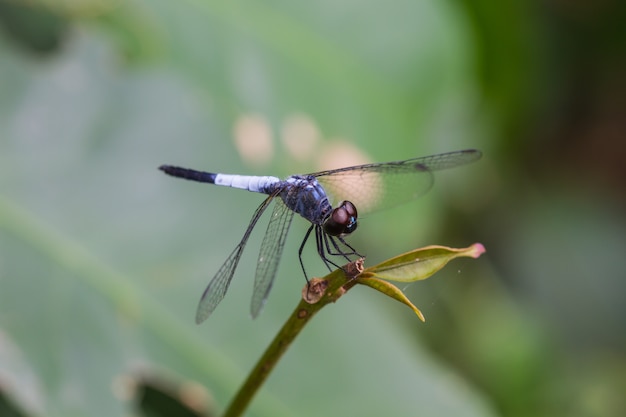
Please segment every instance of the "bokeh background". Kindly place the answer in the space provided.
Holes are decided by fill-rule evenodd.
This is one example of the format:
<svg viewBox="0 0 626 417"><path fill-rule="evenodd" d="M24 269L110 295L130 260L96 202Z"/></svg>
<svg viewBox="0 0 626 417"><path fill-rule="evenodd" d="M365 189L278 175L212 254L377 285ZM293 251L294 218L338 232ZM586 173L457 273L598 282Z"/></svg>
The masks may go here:
<svg viewBox="0 0 626 417"><path fill-rule="evenodd" d="M411 284L404 291L427 315L424 325L405 307L362 287L318 315L295 343L251 405L249 416L626 416L626 3L620 0L410 1L344 1L0 0L0 414L10 416L212 415L222 410L298 300L303 281L296 253L307 224L294 220L275 286L261 317L251 321L248 312L257 251L265 224L253 235L227 297L208 321L197 327L193 321L199 295L241 236L261 196L168 178L156 169L163 162L212 171L283 176L361 162L395 160L466 148L480 148L485 156L476 164L438 173L433 191L416 202L364 218L350 242L367 256L370 265L411 249L433 243L461 247L480 241L488 250L479 260L457 260L427 281ZM304 259L314 275L326 273L310 246Z"/></svg>

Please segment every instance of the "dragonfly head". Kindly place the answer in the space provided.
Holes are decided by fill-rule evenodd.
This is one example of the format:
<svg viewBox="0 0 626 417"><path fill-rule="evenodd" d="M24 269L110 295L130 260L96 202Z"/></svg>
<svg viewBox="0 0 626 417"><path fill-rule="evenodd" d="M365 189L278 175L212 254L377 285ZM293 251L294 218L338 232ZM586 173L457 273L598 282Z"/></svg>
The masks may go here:
<svg viewBox="0 0 626 417"><path fill-rule="evenodd" d="M337 207L333 209L331 213L323 224L324 231L331 236L343 236L352 233L357 227L357 210L353 203L349 201L342 201Z"/></svg>

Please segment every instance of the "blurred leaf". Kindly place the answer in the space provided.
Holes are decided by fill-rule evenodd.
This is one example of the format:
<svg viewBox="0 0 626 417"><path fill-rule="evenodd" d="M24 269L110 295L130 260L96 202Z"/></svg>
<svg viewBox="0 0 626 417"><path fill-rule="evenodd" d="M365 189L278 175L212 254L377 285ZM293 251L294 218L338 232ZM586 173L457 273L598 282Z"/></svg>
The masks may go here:
<svg viewBox="0 0 626 417"><path fill-rule="evenodd" d="M62 40L65 36L69 26L67 20L44 7L33 2L20 2L12 0L0 0L0 25L11 38L19 45L34 52L45 53L49 53L58 50Z"/></svg>
<svg viewBox="0 0 626 417"><path fill-rule="evenodd" d="M137 389L136 410L137 415L148 417L168 417L172 416L181 417L208 417L216 415L215 413L207 413L205 409L206 404L200 404L198 400L198 392L192 387L188 388L184 386L174 387L167 384L151 378L142 378L138 383Z"/></svg>
<svg viewBox="0 0 626 417"><path fill-rule="evenodd" d="M0 414L4 417L23 417L26 415L17 409L7 397L3 393L0 389Z"/></svg>
<svg viewBox="0 0 626 417"><path fill-rule="evenodd" d="M514 153L521 145L520 140L524 140L528 127L528 114L538 110L534 106L543 105L544 95L537 99L537 95L545 94L545 87L538 89L536 84L546 81L540 79L542 68L550 58L546 57L547 47L540 39L545 22L538 18L537 3L522 0L495 3L482 0L468 0L460 2L477 39L476 58L476 68L473 69L481 83L489 113L493 115L491 122L500 133L496 145L505 146Z"/></svg>
<svg viewBox="0 0 626 417"><path fill-rule="evenodd" d="M360 27L345 24L356 4L278 4L268 5L196 1L183 3L157 2L143 5L153 41L163 47L163 61L144 68L124 68L124 57L86 23L76 28L61 54L45 64L5 52L0 64L0 327L24 359L2 377L14 387L7 393L24 409L56 416L77 414L108 417L128 414L131 393L120 382L148 369L176 382L198 381L219 406L226 403L283 318L299 298L302 280L295 249L285 251L282 273L293 271L294 279L280 281L262 318L252 323L246 313L255 255L246 253L228 297L205 326L193 326L193 312L204 285L242 233L259 196L169 181L156 169L161 163L214 164L221 170L245 171L229 139L234 119L244 112L262 112L275 127L295 110L309 112L329 134L358 137L371 154L415 152L415 130L429 130L415 120L416 107L427 108L451 92L462 71L453 52L463 49L444 7L406 2L394 7L357 8L364 13ZM463 380L454 377L402 332L382 325L380 335L372 340L370 325L382 316L372 305L344 302L331 314L320 316L315 327L307 330L252 405L250 415L319 415L320 398L331 398L337 415L416 414L472 416L491 416L488 403ZM397 47L394 66L379 57L390 41ZM386 381L380 395L367 396L373 376ZM372 352L387 351L385 360L362 366ZM370 30L384 18L397 31ZM352 317L349 335L335 314ZM382 138L399 138L395 151ZM8 50L5 39L0 37L0 48ZM311 358L328 358L322 365ZM290 168L288 161L274 170ZM436 46L429 39L442 37ZM29 382L18 375L33 375ZM329 368L337 372L328 380Z"/></svg>

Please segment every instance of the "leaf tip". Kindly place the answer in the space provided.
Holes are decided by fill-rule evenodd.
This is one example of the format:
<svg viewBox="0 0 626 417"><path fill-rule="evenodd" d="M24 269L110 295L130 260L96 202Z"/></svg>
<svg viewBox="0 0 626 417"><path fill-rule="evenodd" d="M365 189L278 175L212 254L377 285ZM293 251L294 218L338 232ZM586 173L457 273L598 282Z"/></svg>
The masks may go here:
<svg viewBox="0 0 626 417"><path fill-rule="evenodd" d="M422 312L416 306L414 310L414 311L418 317L422 322L424 322L426 321L424 316Z"/></svg>
<svg viewBox="0 0 626 417"><path fill-rule="evenodd" d="M480 243L475 243L468 248L467 255L475 259L479 257L484 253L486 252L486 250L484 246Z"/></svg>

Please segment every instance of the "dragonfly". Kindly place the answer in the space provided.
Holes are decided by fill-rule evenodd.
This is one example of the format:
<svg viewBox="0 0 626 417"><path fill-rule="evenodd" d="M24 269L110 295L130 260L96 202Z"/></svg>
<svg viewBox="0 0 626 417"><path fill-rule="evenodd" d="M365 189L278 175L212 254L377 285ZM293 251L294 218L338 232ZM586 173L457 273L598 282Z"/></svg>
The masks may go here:
<svg viewBox="0 0 626 417"><path fill-rule="evenodd" d="M296 213L311 223L298 250L299 262L308 283L308 279L302 258L302 252L309 237L313 234L318 254L330 271L334 267L340 268L334 260L337 256L351 261L351 256L363 257L344 238L356 230L358 223L358 215L393 207L420 197L432 187L434 180L433 172L474 162L482 156L481 151L468 149L398 161L366 164L322 171L303 175L292 175L283 180L273 176L252 176L205 172L171 165L163 165L158 168L171 176L193 181L241 189L268 195L256 209L241 240L207 285L201 297L196 314L196 323L200 324L210 316L226 294L249 237L264 212L274 202L274 207L261 246L257 263L250 311L253 318L259 315L267 299L273 284L291 223Z"/></svg>

